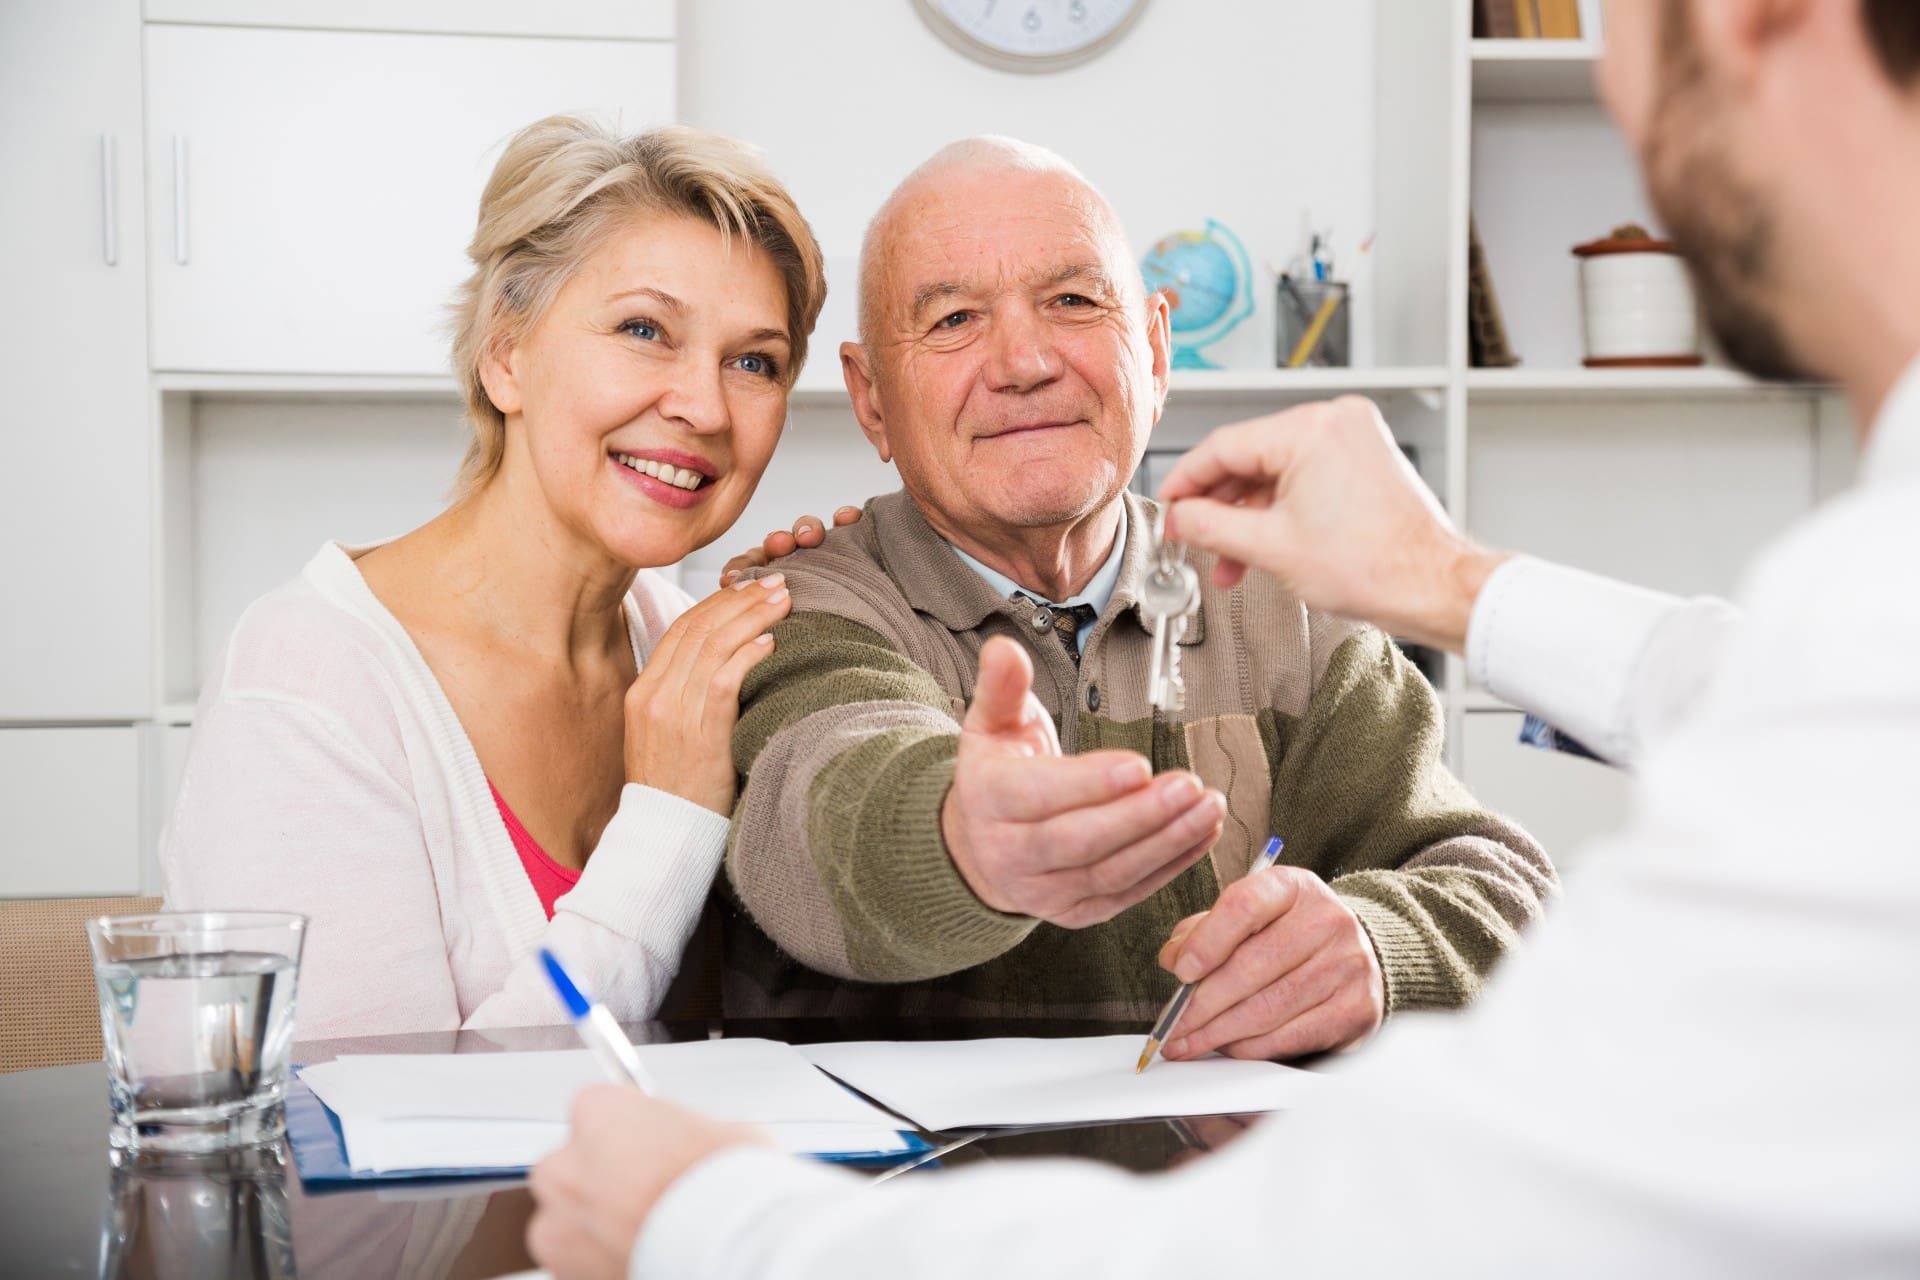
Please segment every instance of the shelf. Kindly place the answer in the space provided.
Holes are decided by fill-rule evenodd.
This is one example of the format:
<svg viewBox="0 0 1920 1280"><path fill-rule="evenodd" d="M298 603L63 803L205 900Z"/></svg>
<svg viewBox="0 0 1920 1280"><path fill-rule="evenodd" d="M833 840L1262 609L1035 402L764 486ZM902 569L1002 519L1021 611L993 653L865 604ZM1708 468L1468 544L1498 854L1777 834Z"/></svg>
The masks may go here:
<svg viewBox="0 0 1920 1280"><path fill-rule="evenodd" d="M1827 393L1826 385L1762 383L1728 368L1684 369L1475 369L1467 372L1467 388L1475 399L1732 398L1746 396L1801 397ZM1316 369L1180 370L1173 375L1172 395L1181 403L1328 397L1348 393L1430 392L1443 390L1450 382L1448 371L1439 365L1364 369ZM162 372L152 376L156 391L212 398L382 399L459 401L459 389L453 377L425 375L335 375ZM843 385L804 381L793 390L792 401L798 407L846 405L848 397Z"/></svg>
<svg viewBox="0 0 1920 1280"><path fill-rule="evenodd" d="M1497 697L1481 686L1469 685L1457 697L1457 702L1461 710L1469 713L1480 712L1518 712L1519 708Z"/></svg>
<svg viewBox="0 0 1920 1280"><path fill-rule="evenodd" d="M839 367L836 362L831 371L833 380L816 379L805 372L790 393L789 404L795 407L829 407L837 405L845 406L851 403L844 384L839 378Z"/></svg>
<svg viewBox="0 0 1920 1280"><path fill-rule="evenodd" d="M292 398L391 399L444 399L457 402L460 395L459 385L451 375L356 375L228 373L184 371L166 371L153 374L153 387L162 392L188 393L200 396L234 398L285 397Z"/></svg>
<svg viewBox="0 0 1920 1280"><path fill-rule="evenodd" d="M1171 397L1184 404L1209 401L1243 401L1253 399L1319 398L1348 393L1443 390L1449 383L1448 371L1441 365L1379 368L1179 370L1172 374ZM831 406L848 402L844 385L803 378L792 394L793 404L801 406Z"/></svg>
<svg viewBox="0 0 1920 1280"><path fill-rule="evenodd" d="M1591 40L1501 40L1477 39L1472 42L1473 99L1477 102L1514 102L1535 101L1596 102L1595 70L1600 51L1599 43Z"/></svg>
<svg viewBox="0 0 1920 1280"><path fill-rule="evenodd" d="M1832 389L1820 384L1788 384L1760 382L1732 369L1703 367L1672 369L1475 369L1468 372L1467 385L1470 398L1481 401L1558 399L1591 400L1649 398L1676 399L1799 398L1824 394Z"/></svg>
<svg viewBox="0 0 1920 1280"><path fill-rule="evenodd" d="M570 4L540 6L490 0L413 0L403 5L383 0L293 0L268 6L245 0L146 0L143 15L148 24L171 23L420 34L670 41L675 37L676 15L673 0L574 0Z"/></svg>
<svg viewBox="0 0 1920 1280"><path fill-rule="evenodd" d="M1251 396L1279 395L1322 396L1353 392L1444 390L1449 380L1445 367L1428 367L1263 369L1235 370L1180 370L1173 373L1171 393L1184 400L1207 399L1236 399Z"/></svg>
<svg viewBox="0 0 1920 1280"><path fill-rule="evenodd" d="M180 701L163 704L157 709L156 722L167 725L186 726L192 724L196 710L196 703L191 701Z"/></svg>

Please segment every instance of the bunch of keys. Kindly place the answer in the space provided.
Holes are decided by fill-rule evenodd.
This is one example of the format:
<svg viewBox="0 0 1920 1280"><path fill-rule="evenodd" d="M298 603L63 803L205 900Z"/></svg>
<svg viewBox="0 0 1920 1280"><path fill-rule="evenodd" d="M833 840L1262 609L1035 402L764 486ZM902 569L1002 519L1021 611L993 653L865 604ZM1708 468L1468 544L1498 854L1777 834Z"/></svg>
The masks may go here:
<svg viewBox="0 0 1920 1280"><path fill-rule="evenodd" d="M1184 704L1184 685L1179 672L1179 642L1184 636L1190 619L1199 609L1201 594L1198 574L1185 560L1184 548L1168 542L1165 536L1165 513L1163 507L1156 515L1152 532L1153 567L1143 583L1141 599L1143 612L1153 621L1153 641L1149 679L1149 703L1156 711L1177 712Z"/></svg>

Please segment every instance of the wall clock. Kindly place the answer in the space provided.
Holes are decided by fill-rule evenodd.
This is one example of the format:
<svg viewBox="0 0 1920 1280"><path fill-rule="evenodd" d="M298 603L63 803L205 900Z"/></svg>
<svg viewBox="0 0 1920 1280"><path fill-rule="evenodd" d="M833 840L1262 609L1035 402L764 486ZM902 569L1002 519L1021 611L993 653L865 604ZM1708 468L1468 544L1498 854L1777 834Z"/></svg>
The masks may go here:
<svg viewBox="0 0 1920 1280"><path fill-rule="evenodd" d="M1093 58L1119 41L1144 10L1149 0L913 0L916 10L946 42L978 61L1004 70L1039 72L1058 70Z"/></svg>

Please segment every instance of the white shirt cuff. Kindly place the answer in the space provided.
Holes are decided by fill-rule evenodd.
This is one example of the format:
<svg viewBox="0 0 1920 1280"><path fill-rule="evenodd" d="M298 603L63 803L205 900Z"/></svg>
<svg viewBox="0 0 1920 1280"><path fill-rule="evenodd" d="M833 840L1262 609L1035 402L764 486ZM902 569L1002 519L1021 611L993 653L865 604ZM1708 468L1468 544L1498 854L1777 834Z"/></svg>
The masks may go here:
<svg viewBox="0 0 1920 1280"><path fill-rule="evenodd" d="M1634 699L1637 668L1662 624L1688 606L1686 601L1537 559L1519 557L1501 564L1485 582L1470 621L1466 655L1470 680L1502 699L1534 713L1602 757L1617 763L1631 763L1641 750Z"/></svg>
<svg viewBox="0 0 1920 1280"><path fill-rule="evenodd" d="M858 1180L848 1173L762 1147L733 1146L709 1156L680 1177L659 1200L636 1241L629 1267L631 1280L661 1277L751 1275L757 1251L750 1238L773 1223L782 1204L822 1195L830 1197L862 1189Z"/></svg>

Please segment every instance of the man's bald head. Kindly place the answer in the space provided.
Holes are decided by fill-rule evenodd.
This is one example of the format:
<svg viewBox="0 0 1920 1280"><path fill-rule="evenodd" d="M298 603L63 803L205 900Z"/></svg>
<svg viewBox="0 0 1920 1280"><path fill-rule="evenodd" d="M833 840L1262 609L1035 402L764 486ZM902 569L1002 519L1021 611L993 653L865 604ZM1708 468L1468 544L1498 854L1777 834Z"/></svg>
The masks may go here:
<svg viewBox="0 0 1920 1280"><path fill-rule="evenodd" d="M869 222L863 239L858 282L858 318L861 341L870 351L876 348L881 333L879 321L890 301L885 296L888 256L896 240L913 230L914 215L929 195L1000 175L1057 175L1089 203L1115 243L1122 261L1130 254L1120 218L1106 199L1067 159L1047 148L1005 136L981 135L949 143L908 174L893 190Z"/></svg>
<svg viewBox="0 0 1920 1280"><path fill-rule="evenodd" d="M1148 293L1112 206L1069 163L1048 150L1004 138L974 138L946 147L905 178L869 224L862 260L860 342L841 345L842 363L856 418L884 460L893 461L915 504L942 535L979 550L1029 541L1042 545L1084 524L1108 534L1117 520L1114 510L1164 406L1170 353L1169 311L1164 297Z"/></svg>

